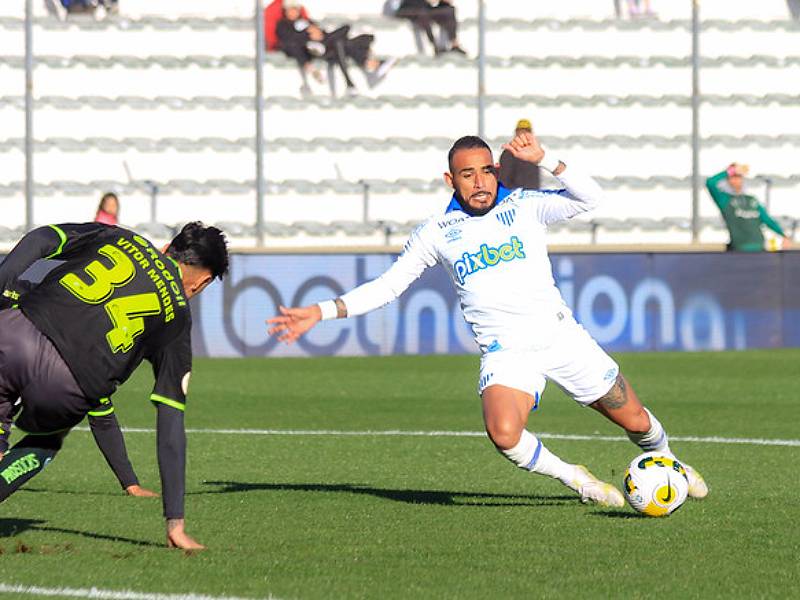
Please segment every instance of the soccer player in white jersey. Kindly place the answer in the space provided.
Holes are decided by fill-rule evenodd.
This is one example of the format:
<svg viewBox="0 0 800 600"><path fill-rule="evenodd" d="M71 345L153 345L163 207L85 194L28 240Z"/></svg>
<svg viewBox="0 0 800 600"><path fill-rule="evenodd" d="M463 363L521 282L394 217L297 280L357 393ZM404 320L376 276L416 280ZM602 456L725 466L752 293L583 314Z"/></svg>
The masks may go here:
<svg viewBox="0 0 800 600"><path fill-rule="evenodd" d="M337 298L306 307L280 308L280 315L268 320L269 333L290 344L322 320L358 316L395 300L427 268L439 263L447 270L457 290L464 315L481 350L479 388L487 434L498 450L518 467L558 479L579 494L583 502L609 506L623 506L623 494L612 485L599 480L583 466L567 463L548 450L526 427L528 416L538 403L547 380L553 380L580 404L591 407L624 429L630 439L644 451L670 452L666 432L654 415L643 406L615 363L574 319L555 284L544 238L547 225L587 212L601 202L604 194L596 182L577 168L569 166L542 148L533 132L524 132L503 146L517 158L536 164L552 173L565 188L558 190L509 190L500 185L489 146L479 137L467 136L456 141L448 155L449 170L443 177L454 193L445 211L429 218L413 232L396 262L382 275ZM709 490L698 472L684 463L689 477L689 496L703 498Z"/></svg>

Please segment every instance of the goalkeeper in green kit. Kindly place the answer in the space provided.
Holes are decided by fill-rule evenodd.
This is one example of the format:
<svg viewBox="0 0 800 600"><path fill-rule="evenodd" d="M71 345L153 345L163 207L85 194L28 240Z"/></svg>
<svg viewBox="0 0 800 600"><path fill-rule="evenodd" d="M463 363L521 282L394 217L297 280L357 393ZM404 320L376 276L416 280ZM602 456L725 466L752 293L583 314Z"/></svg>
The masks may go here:
<svg viewBox="0 0 800 600"><path fill-rule="evenodd" d="M732 163L727 169L707 179L706 186L712 198L719 209L729 231L730 239L727 250L746 252L759 252L765 249L762 228L765 225L783 238L782 249L790 248L791 241L777 222L771 218L762 204L745 189L745 178L749 171L748 165Z"/></svg>

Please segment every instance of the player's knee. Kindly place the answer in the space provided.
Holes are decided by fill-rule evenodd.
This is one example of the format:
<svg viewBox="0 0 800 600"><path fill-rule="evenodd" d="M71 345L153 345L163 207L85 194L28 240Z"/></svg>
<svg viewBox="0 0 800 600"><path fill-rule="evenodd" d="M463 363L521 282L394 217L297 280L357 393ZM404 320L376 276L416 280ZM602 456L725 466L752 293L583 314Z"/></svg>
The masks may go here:
<svg viewBox="0 0 800 600"><path fill-rule="evenodd" d="M499 450L507 450L513 448L519 442L523 427L515 419L499 418L486 422L486 432L493 443Z"/></svg>

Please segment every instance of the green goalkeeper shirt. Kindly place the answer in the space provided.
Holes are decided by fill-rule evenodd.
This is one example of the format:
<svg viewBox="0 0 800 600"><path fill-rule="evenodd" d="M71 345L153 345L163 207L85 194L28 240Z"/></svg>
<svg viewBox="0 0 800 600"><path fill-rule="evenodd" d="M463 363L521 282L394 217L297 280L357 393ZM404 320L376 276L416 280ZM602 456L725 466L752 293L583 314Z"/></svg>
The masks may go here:
<svg viewBox="0 0 800 600"><path fill-rule="evenodd" d="M779 224L772 219L754 196L742 193L736 194L727 181L727 171L723 171L707 179L706 185L712 198L720 210L729 232L730 238L730 249L735 251L756 252L764 250L764 237L762 231L763 224L780 235L786 236Z"/></svg>

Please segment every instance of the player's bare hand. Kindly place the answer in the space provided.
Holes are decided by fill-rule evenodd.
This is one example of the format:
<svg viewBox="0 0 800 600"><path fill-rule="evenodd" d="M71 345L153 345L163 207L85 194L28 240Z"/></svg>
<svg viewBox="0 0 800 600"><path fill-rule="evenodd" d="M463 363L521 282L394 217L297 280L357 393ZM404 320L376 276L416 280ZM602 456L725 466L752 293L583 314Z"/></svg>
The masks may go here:
<svg viewBox="0 0 800 600"><path fill-rule="evenodd" d="M201 550L206 548L184 532L184 519L167 519L167 546L171 548L177 548L187 550Z"/></svg>
<svg viewBox="0 0 800 600"><path fill-rule="evenodd" d="M537 164L544 158L545 152L532 130L531 132L522 132L517 135L509 142L502 147L510 152L515 158Z"/></svg>
<svg viewBox="0 0 800 600"><path fill-rule="evenodd" d="M293 307L289 308L281 306L279 308L280 315L267 320L269 334L277 337L279 341L289 344L294 342L302 335L316 325L321 319L321 312L318 304L305 307Z"/></svg>
<svg viewBox="0 0 800 600"><path fill-rule="evenodd" d="M159 497L159 494L155 492L137 485L132 485L125 488L125 493L130 496L137 497L154 498Z"/></svg>

